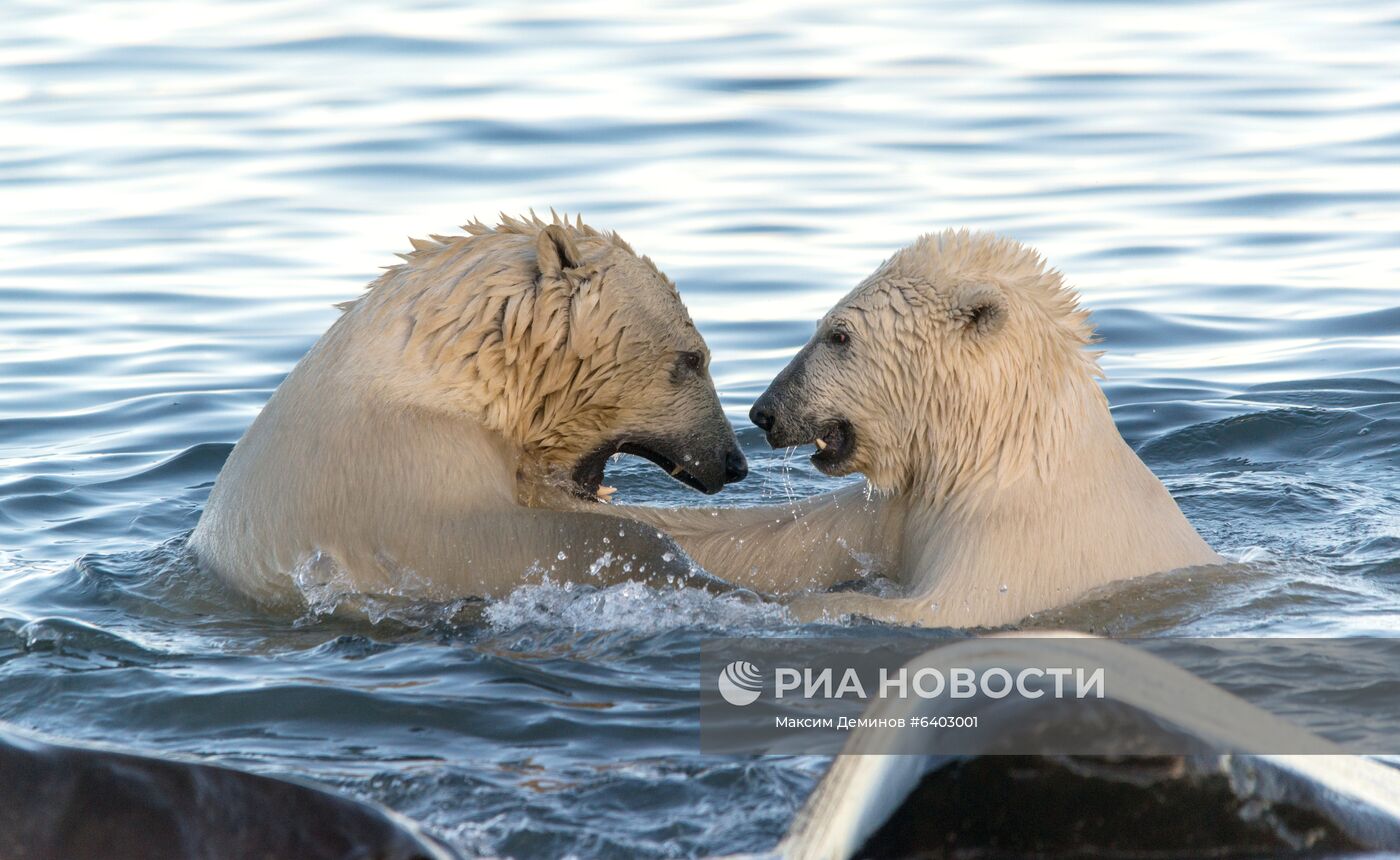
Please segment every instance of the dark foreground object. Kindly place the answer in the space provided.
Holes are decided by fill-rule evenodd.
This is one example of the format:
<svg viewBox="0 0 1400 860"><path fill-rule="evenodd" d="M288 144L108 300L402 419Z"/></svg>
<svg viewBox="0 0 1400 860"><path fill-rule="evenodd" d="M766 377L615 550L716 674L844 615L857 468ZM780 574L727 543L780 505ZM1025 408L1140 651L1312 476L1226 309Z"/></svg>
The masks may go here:
<svg viewBox="0 0 1400 860"><path fill-rule="evenodd" d="M912 697L875 700L797 816L778 850L786 860L844 860L886 858L1118 858L1124 860L1219 858L1331 857L1363 851L1400 851L1400 770L1364 756L1356 756L1129 644L1069 634L1038 639L1026 633L958 640L931 650L905 664L911 673L933 666L1003 667L1012 674L1029 665L1099 665L1111 679L1105 698L1042 697L966 699ZM1092 731L1142 749L1187 749L1181 754L1094 753L1023 755L1022 751ZM976 715L975 735L963 740L968 753L947 755L939 732L898 726L897 720L950 714Z"/></svg>
<svg viewBox="0 0 1400 860"><path fill-rule="evenodd" d="M1113 761L1064 757L988 757L958 762L927 775L894 814L855 855L862 860L893 858L954 858L1091 857L1124 860L1176 858L1262 858L1335 856L1364 849L1317 812L1284 803L1255 806L1232 790L1225 775L1191 772L1178 757Z"/></svg>
<svg viewBox="0 0 1400 860"><path fill-rule="evenodd" d="M219 767L47 743L0 730L0 860L177 860L281 860L444 860L458 856L393 813L313 787Z"/></svg>

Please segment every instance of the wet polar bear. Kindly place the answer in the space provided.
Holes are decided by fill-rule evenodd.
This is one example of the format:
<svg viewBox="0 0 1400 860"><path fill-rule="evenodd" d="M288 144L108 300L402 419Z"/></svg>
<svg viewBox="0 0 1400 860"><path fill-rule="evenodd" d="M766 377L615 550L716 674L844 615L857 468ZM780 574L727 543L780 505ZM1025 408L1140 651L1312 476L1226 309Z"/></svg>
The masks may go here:
<svg viewBox="0 0 1400 860"><path fill-rule="evenodd" d="M548 224L533 217L464 227L470 235L421 241L352 303L282 383L227 460L189 543L204 567L263 604L294 604L310 593L392 595L438 599L507 593L531 572L601 584L628 577L685 574L691 567L674 543L652 527L610 515L597 501L608 457L620 451L645 456L687 485L711 494L745 475L745 464L708 374L708 352L670 280L618 237L563 218Z"/></svg>
<svg viewBox="0 0 1400 860"><path fill-rule="evenodd" d="M884 598L857 592L800 595L792 604L799 617L857 615L908 624L970 626L1005 624L1070 601L1098 585L1155 572L1222 561L1190 526L1165 488L1120 437L1099 386L1093 331L1074 294L1031 248L992 235L951 231L923 237L888 260L826 315L812 338L758 400L750 414L775 448L816 443L812 462L827 475L864 474L869 487L852 487L790 505L741 509L629 510L669 531L704 568L735 583L776 594L826 588L874 569L887 574L902 587L902 596Z"/></svg>

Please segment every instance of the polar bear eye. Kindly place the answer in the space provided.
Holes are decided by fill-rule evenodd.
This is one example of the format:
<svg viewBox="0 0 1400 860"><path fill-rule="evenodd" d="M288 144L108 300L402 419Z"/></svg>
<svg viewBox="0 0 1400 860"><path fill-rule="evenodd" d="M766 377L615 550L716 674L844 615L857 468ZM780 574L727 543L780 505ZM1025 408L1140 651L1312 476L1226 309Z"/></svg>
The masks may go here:
<svg viewBox="0 0 1400 860"><path fill-rule="evenodd" d="M849 333L844 330L836 329L831 332L828 337L829 342L838 346L844 346L848 344L850 339Z"/></svg>
<svg viewBox="0 0 1400 860"><path fill-rule="evenodd" d="M691 370L698 371L702 369L704 364L704 358L699 352L682 352L679 356L679 360L682 365Z"/></svg>

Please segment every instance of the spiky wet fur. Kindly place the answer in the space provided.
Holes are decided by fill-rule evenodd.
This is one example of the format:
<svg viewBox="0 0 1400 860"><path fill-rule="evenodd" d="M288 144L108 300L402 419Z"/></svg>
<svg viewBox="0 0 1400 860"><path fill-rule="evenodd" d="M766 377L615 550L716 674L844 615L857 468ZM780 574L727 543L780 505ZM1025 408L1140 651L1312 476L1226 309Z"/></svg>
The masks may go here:
<svg viewBox="0 0 1400 860"><path fill-rule="evenodd" d="M284 381L233 451L217 481L190 543L203 565L264 603L293 602L310 588L448 598L505 593L532 574L599 580L676 569L674 546L654 529L586 508L574 499L571 471L579 459L632 428L696 440L696 445L733 446L733 434L704 369L679 383L671 371L678 350L709 354L670 280L619 237L561 217L549 221L504 216L494 229L473 221L462 236L413 240L414 249L354 300Z"/></svg>

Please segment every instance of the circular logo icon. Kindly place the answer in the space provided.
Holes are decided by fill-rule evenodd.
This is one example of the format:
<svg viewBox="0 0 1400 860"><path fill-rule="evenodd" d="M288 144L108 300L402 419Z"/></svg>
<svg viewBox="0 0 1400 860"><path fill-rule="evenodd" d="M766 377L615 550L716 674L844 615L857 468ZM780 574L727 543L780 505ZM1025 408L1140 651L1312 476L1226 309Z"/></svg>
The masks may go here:
<svg viewBox="0 0 1400 860"><path fill-rule="evenodd" d="M721 671L718 680L718 689L723 699L730 704L736 706L746 706L757 700L761 694L763 685L760 670L754 664L741 660L732 662Z"/></svg>

